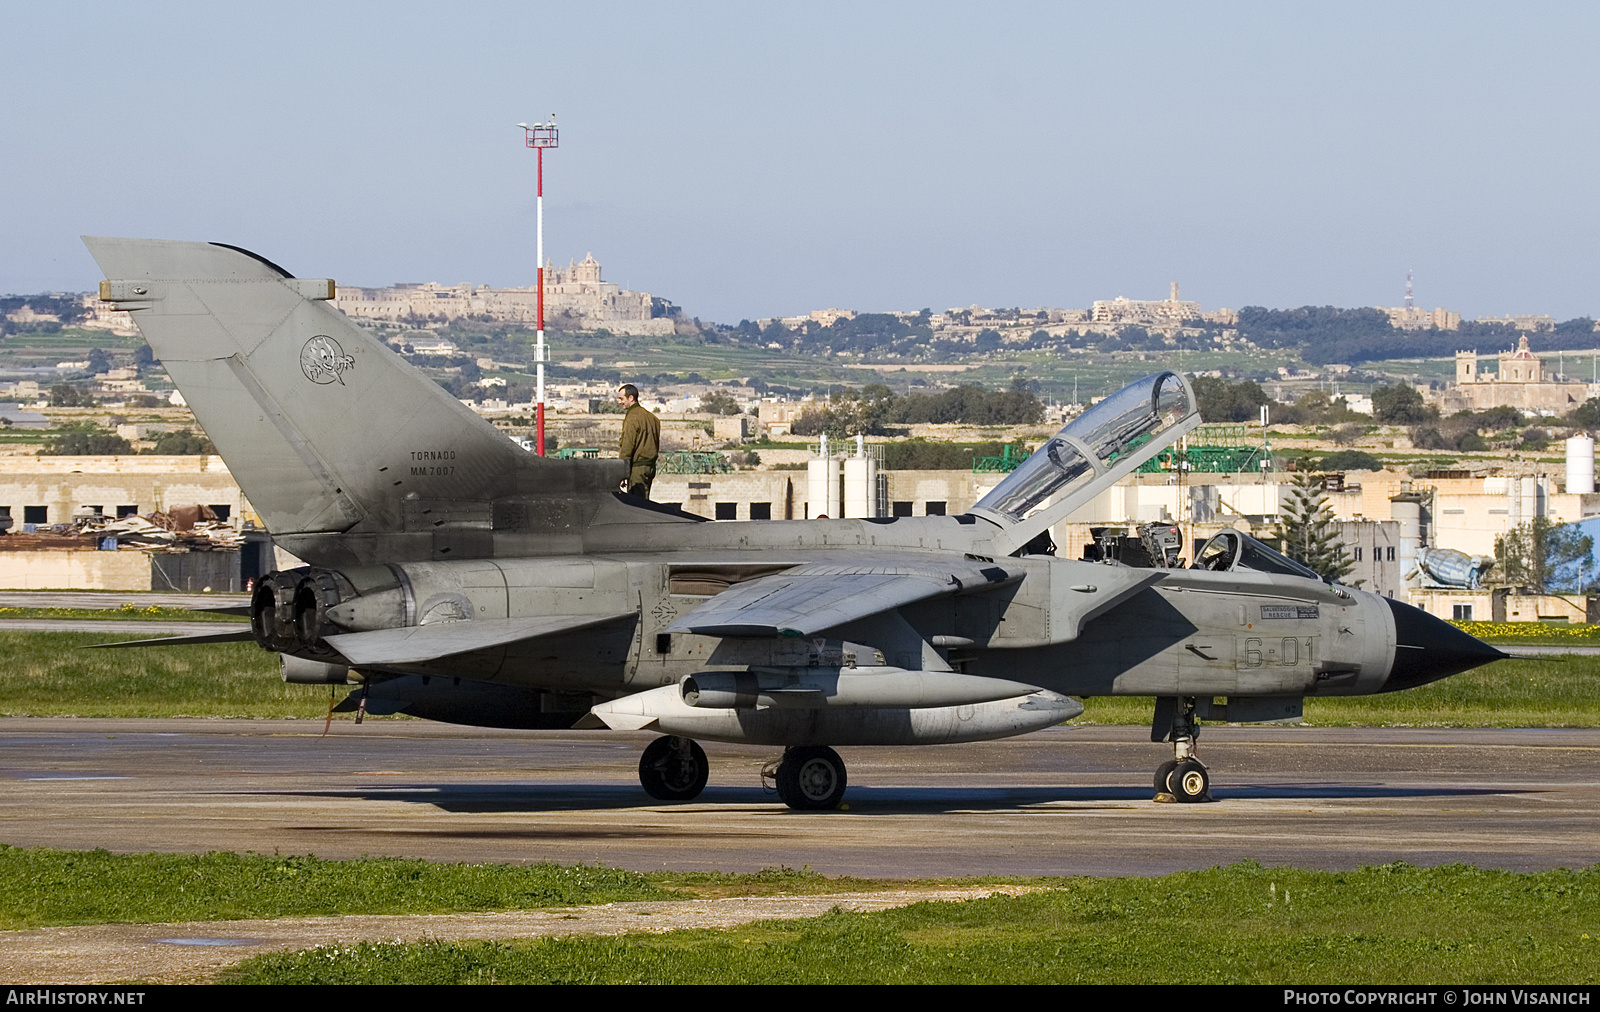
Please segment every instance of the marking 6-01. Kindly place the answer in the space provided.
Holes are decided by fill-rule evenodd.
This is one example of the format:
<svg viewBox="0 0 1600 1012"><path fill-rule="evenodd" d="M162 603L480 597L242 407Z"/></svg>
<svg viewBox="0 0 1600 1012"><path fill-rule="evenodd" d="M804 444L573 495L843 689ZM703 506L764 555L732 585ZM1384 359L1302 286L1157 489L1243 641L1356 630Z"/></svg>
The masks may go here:
<svg viewBox="0 0 1600 1012"><path fill-rule="evenodd" d="M1238 658L1237 667L1241 669L1259 668L1265 666L1294 667L1312 660L1313 638L1306 638L1303 642L1297 637L1270 638L1266 637L1245 637Z"/></svg>

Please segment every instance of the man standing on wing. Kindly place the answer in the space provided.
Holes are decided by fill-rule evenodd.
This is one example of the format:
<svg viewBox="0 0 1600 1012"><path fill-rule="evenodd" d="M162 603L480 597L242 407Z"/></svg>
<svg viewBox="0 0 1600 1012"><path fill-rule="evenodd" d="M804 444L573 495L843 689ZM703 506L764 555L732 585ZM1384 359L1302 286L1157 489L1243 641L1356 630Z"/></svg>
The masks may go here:
<svg viewBox="0 0 1600 1012"><path fill-rule="evenodd" d="M659 450L660 424L658 418L638 403L638 388L631 384L626 384L619 389L618 400L625 408L619 452L621 458L630 462L630 473L625 485L626 492L648 499L656 470L656 463Z"/></svg>

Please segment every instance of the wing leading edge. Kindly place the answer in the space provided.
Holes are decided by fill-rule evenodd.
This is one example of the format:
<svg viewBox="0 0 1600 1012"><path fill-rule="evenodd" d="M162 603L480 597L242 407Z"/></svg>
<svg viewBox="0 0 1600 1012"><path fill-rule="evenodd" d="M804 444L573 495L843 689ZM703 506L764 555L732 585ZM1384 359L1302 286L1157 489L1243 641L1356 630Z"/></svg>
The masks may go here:
<svg viewBox="0 0 1600 1012"><path fill-rule="evenodd" d="M998 565L973 562L953 565L884 563L855 565L827 564L804 564L775 575L736 585L674 621L665 632L729 637L806 636L924 600L966 592L989 590L1020 580L1022 574Z"/></svg>

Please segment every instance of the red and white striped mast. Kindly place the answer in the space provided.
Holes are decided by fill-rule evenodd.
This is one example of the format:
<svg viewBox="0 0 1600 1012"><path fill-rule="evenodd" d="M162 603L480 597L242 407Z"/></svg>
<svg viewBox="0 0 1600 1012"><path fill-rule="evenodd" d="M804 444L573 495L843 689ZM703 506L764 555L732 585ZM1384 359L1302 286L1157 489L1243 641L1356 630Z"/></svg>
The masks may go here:
<svg viewBox="0 0 1600 1012"><path fill-rule="evenodd" d="M536 240L537 269L536 273L537 295L537 324L535 353L536 371L536 453L541 456L545 455L545 375L546 349L544 336L545 258L543 243L543 149L558 147L559 136L553 112L548 122L535 124L519 123L525 132L525 147L534 149L537 155Z"/></svg>

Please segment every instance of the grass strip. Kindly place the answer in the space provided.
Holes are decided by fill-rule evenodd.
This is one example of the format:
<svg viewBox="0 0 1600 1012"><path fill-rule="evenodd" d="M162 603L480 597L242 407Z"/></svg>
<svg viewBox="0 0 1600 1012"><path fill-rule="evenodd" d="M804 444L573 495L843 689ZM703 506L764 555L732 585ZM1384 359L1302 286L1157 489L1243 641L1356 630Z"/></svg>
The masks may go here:
<svg viewBox="0 0 1600 1012"><path fill-rule="evenodd" d="M385 858L342 860L219 852L196 855L21 848L0 844L0 930L80 924L243 919L356 914L417 914L520 909L657 899L820 894L906 888L907 882L824 876L809 869L771 868L753 873L686 871L633 872L594 866L468 864ZM929 888L950 884L950 880L929 880Z"/></svg>
<svg viewBox="0 0 1600 1012"><path fill-rule="evenodd" d="M366 943L255 957L226 972L225 981L256 984L659 983L956 983L1587 984L1600 977L1600 869L1519 874L1454 865L1427 869L1397 864L1336 873L1245 864L1153 878L1074 879L1048 891L959 902L927 902L879 913L832 912L816 919L767 922L733 929L511 942Z"/></svg>
<svg viewBox="0 0 1600 1012"><path fill-rule="evenodd" d="M139 622L143 621L228 622L248 626L246 618L201 610L155 606L140 607L131 603L124 603L119 606L108 606L104 608L76 608L0 607L0 619L47 619Z"/></svg>
<svg viewBox="0 0 1600 1012"><path fill-rule="evenodd" d="M74 924L243 919L346 914L430 913L522 909L670 898L681 895L644 874L601 867L554 865L439 864L420 860L373 858L346 861L220 852L197 855L143 853L118 855L103 851L68 851L0 845L0 930Z"/></svg>
<svg viewBox="0 0 1600 1012"><path fill-rule="evenodd" d="M1305 724L1312 726L1530 727L1600 727L1600 656L1571 655L1564 657L1501 661L1411 690L1356 697L1307 697L1304 708ZM1086 698L1084 715L1073 723L1112 724L1149 724L1151 703L1148 697L1106 697Z"/></svg>
<svg viewBox="0 0 1600 1012"><path fill-rule="evenodd" d="M276 656L250 643L109 650L81 649L90 644L128 638L108 634L0 632L0 716L321 718L327 713L329 694L327 688L282 683ZM1305 705L1306 724L1326 726L1600 727L1600 656L1571 655L1566 657L1502 661L1415 689L1366 697L1308 698ZM1092 697L1077 724L1147 725L1151 717L1149 697Z"/></svg>
<svg viewBox="0 0 1600 1012"><path fill-rule="evenodd" d="M101 650L83 649L91 644L118 641L132 636L96 633L40 633L0 631L0 716L16 716L321 718L328 712L328 688L283 683L277 656L249 643Z"/></svg>

